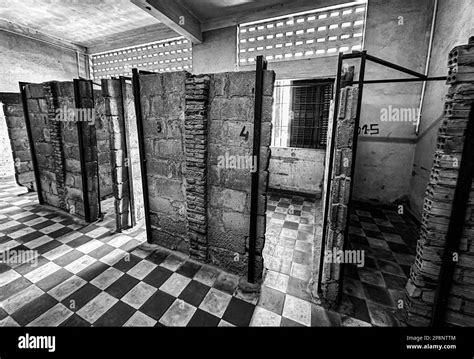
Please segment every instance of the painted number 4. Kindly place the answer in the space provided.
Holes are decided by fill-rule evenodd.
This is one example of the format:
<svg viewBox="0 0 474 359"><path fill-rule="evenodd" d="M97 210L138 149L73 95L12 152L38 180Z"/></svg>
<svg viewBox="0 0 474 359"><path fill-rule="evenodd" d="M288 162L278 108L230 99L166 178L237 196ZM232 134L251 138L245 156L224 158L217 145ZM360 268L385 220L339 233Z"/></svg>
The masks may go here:
<svg viewBox="0 0 474 359"><path fill-rule="evenodd" d="M246 140L244 141L248 141L249 136L249 132L247 131L246 130L246 126L244 126L241 131L240 136L241 137L242 137Z"/></svg>

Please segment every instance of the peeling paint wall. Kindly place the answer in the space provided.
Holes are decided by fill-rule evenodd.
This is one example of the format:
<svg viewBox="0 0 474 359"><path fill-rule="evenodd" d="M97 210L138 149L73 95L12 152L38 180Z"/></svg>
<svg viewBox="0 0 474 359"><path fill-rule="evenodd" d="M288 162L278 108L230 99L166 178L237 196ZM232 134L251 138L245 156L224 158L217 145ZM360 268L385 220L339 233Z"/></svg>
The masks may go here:
<svg viewBox="0 0 474 359"><path fill-rule="evenodd" d="M410 191L410 180L416 140L414 121L393 121L395 118L388 118L386 122L382 116L385 110L418 109L422 86L420 82L410 82L408 83L374 84L364 85L360 124L361 130L358 143L354 183L353 198L360 200L376 200L386 204L407 196ZM424 72L433 8L433 1L422 1L404 0L393 2L382 0L370 0L368 8L365 48L369 54L418 72ZM407 78L409 75L373 63L367 62L365 79Z"/></svg>
<svg viewBox="0 0 474 359"><path fill-rule="evenodd" d="M321 196L324 171L325 150L313 149L293 148L271 147L271 157L269 170L270 174L269 185L270 189L276 189L300 192L318 196Z"/></svg>

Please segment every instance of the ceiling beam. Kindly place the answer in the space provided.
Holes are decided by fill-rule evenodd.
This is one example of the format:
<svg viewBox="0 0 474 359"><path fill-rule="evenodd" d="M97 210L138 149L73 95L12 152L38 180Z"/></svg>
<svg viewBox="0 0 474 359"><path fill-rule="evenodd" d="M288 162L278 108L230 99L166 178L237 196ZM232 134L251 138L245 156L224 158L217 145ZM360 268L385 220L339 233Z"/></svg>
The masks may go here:
<svg viewBox="0 0 474 359"><path fill-rule="evenodd" d="M181 36L162 23L159 24L151 25L140 28L98 38L93 40L86 50L90 54L95 54L115 50L121 48L125 48L164 40Z"/></svg>
<svg viewBox="0 0 474 359"><path fill-rule="evenodd" d="M222 17L208 20L203 22L202 27L203 32L230 26L235 26L244 23L256 21L269 18L277 17L300 12L323 8L331 6L340 5L357 1L357 0L295 0L290 3L287 1L281 1L275 4L251 9L243 9L232 14Z"/></svg>
<svg viewBox="0 0 474 359"><path fill-rule="evenodd" d="M174 0L131 0L131 2L156 18L161 22L179 34L185 37L194 43L202 43L203 40L201 26L201 22L187 9Z"/></svg>
<svg viewBox="0 0 474 359"><path fill-rule="evenodd" d="M38 41L47 43L51 45L63 48L68 50L85 54L86 52L86 48L75 44L65 40L60 39L25 26L21 25L2 19L0 19L0 31L5 31L33 39Z"/></svg>

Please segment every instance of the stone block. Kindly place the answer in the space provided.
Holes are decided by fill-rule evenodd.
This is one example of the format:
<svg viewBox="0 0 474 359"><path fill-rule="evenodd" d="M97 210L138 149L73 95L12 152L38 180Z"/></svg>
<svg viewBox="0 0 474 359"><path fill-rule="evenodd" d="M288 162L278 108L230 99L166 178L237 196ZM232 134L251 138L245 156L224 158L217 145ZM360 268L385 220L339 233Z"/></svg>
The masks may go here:
<svg viewBox="0 0 474 359"><path fill-rule="evenodd" d="M107 116L117 116L121 117L123 114L122 104L120 99L118 98L105 98L105 112Z"/></svg>
<svg viewBox="0 0 474 359"><path fill-rule="evenodd" d="M153 154L155 158L163 158L177 160L175 161L183 160L184 152L184 145L182 140L178 139L158 139L154 141L154 149Z"/></svg>
<svg viewBox="0 0 474 359"><path fill-rule="evenodd" d="M253 98L245 97L226 98L222 97L215 97L210 101L209 108L210 116L210 120L234 121L243 122L253 122L254 114L254 102Z"/></svg>
<svg viewBox="0 0 474 359"><path fill-rule="evenodd" d="M157 177L152 180L153 186L153 192L156 196L160 197L167 198L184 202L185 197L185 193L184 184L180 181Z"/></svg>
<svg viewBox="0 0 474 359"><path fill-rule="evenodd" d="M172 250L177 250L183 253L189 253L189 243L185 239L155 228L152 228L152 239L153 243L155 243Z"/></svg>
<svg viewBox="0 0 474 359"><path fill-rule="evenodd" d="M234 189L223 188L215 186L210 186L210 192L211 206L218 208L222 208L230 210L241 213L243 213L245 210L250 197L248 192L233 190Z"/></svg>
<svg viewBox="0 0 474 359"><path fill-rule="evenodd" d="M11 129L25 129L25 134L26 132L26 125L25 120L23 116L5 116L6 123L8 128Z"/></svg>
<svg viewBox="0 0 474 359"><path fill-rule="evenodd" d="M180 71L178 72L174 72L159 74L162 76L163 80L162 79L163 89L168 93L184 93L185 91L186 71Z"/></svg>
<svg viewBox="0 0 474 359"><path fill-rule="evenodd" d="M348 148L352 148L354 132L354 124L352 121L342 120L338 120L337 124L336 135L336 149Z"/></svg>
<svg viewBox="0 0 474 359"><path fill-rule="evenodd" d="M262 106L262 123L268 122L271 123L273 118L273 105L274 101L273 96L265 96L263 97Z"/></svg>
<svg viewBox="0 0 474 359"><path fill-rule="evenodd" d="M230 72L227 74L228 81L227 86L227 91L226 95L230 98L235 96L236 97L249 97L253 98L255 93L255 85L256 73L253 71Z"/></svg>
<svg viewBox="0 0 474 359"><path fill-rule="evenodd" d="M44 97L44 91L43 84L28 84L27 86L26 84L25 90L27 98L33 98L35 99Z"/></svg>
<svg viewBox="0 0 474 359"><path fill-rule="evenodd" d="M75 201L82 201L82 197L83 197L82 193L82 189L78 189L73 187L67 187L66 185L65 190L65 191L67 199Z"/></svg>
<svg viewBox="0 0 474 359"><path fill-rule="evenodd" d="M232 231L244 234L248 233L249 223L249 219L250 220L249 216L241 213L228 211L224 210L222 216L224 230L228 231Z"/></svg>
<svg viewBox="0 0 474 359"><path fill-rule="evenodd" d="M235 252L224 249L210 246L209 249L209 259L210 263L231 273L238 274L236 275L244 276L247 274L248 266L248 259L247 255L240 255L236 256Z"/></svg>
<svg viewBox="0 0 474 359"><path fill-rule="evenodd" d="M74 99L75 95L74 90L74 86L73 82L59 82L57 87L58 91L58 95L62 97L71 98L69 99Z"/></svg>
<svg viewBox="0 0 474 359"><path fill-rule="evenodd" d="M73 173L81 173L81 168L80 161L78 160L73 159L69 158L66 158L65 161L65 169Z"/></svg>
<svg viewBox="0 0 474 359"><path fill-rule="evenodd" d="M266 96L273 96L275 77L275 73L274 71L266 70L264 72L263 91L263 95Z"/></svg>

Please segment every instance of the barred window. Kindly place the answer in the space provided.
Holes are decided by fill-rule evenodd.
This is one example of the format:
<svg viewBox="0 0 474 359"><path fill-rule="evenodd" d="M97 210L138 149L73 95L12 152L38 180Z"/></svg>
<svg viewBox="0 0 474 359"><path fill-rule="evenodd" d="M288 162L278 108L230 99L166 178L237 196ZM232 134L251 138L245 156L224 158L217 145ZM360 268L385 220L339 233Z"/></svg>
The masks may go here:
<svg viewBox="0 0 474 359"><path fill-rule="evenodd" d="M330 103L333 91L333 80L330 79L326 80L278 81L275 87L274 101L273 123L272 146L277 147L289 147L322 149L326 149L327 134Z"/></svg>
<svg viewBox="0 0 474 359"><path fill-rule="evenodd" d="M354 50L362 50L366 9L366 3L352 3L348 5L343 5L336 8L316 10L258 22L239 25L238 42L239 64L244 65L254 64L257 56L262 55L270 62L295 60L306 58L313 58L336 55L340 52L350 52Z"/></svg>
<svg viewBox="0 0 474 359"><path fill-rule="evenodd" d="M154 72L164 72L188 70L192 70L192 47L191 42L183 37L172 39L115 50L97 54L91 55L91 74L93 74L93 79L98 79L125 76L131 76L133 67L140 70Z"/></svg>

